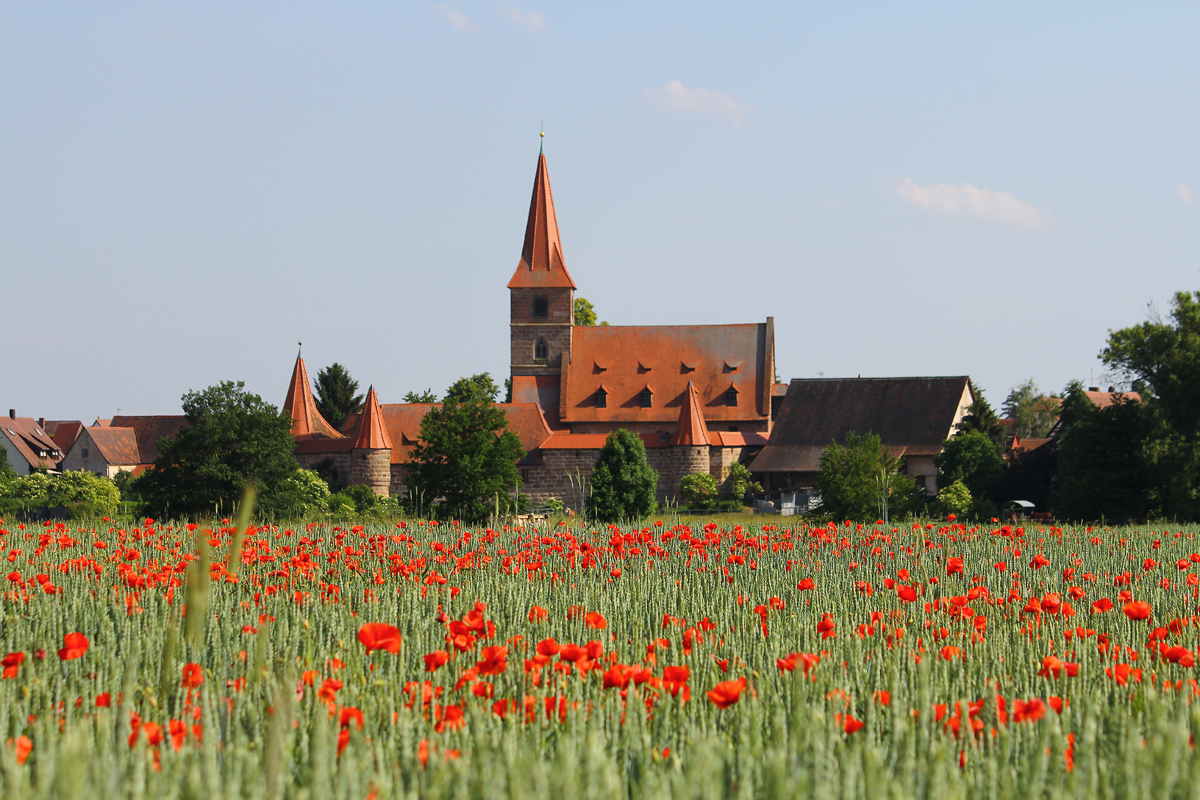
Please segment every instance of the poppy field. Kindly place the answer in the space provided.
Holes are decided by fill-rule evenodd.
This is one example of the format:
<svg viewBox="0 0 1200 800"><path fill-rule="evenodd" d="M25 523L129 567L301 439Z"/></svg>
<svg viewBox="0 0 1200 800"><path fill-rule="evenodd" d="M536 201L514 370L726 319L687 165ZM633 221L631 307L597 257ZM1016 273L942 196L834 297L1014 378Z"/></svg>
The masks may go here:
<svg viewBox="0 0 1200 800"><path fill-rule="evenodd" d="M1200 791L1194 732L1200 725L1196 668L1200 550L1196 527L1126 529L955 523L719 525L675 519L622 528L562 523L539 529L477 528L412 520L364 524L177 525L148 520L28 526L0 521L0 553L6 557L0 635L0 793L6 798L128 797L465 798L1078 797L1185 797Z"/></svg>

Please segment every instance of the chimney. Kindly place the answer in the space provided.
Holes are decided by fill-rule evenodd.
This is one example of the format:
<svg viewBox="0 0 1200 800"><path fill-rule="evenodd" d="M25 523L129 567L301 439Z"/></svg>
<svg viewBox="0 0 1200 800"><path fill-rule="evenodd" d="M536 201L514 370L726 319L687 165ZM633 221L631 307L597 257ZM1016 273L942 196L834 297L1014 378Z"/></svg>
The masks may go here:
<svg viewBox="0 0 1200 800"><path fill-rule="evenodd" d="M16 419L16 414L15 409L9 409L9 415L10 419Z"/></svg>
<svg viewBox="0 0 1200 800"><path fill-rule="evenodd" d="M38 421L38 427L42 429L46 428L45 427L45 418L39 418Z"/></svg>
<svg viewBox="0 0 1200 800"><path fill-rule="evenodd" d="M1089 392L1099 392L1100 390L1098 386L1091 386L1087 388Z"/></svg>
<svg viewBox="0 0 1200 800"><path fill-rule="evenodd" d="M1114 386L1110 386L1108 387L1108 391L1109 393L1113 393L1116 391Z"/></svg>

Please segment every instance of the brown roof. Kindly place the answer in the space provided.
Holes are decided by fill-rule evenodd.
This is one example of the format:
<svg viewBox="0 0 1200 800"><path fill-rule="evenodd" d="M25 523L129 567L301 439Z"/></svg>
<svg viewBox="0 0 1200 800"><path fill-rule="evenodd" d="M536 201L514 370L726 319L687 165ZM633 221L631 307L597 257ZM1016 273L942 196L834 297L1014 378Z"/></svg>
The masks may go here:
<svg viewBox="0 0 1200 800"><path fill-rule="evenodd" d="M442 407L438 404L386 404L380 406L383 427L392 447L391 463L398 464L407 462L415 445L419 442L421 423L429 409ZM517 434L526 453L538 449L551 434L551 430L540 408L535 403L497 403L496 407L504 411L510 430Z"/></svg>
<svg viewBox="0 0 1200 800"><path fill-rule="evenodd" d="M354 449L391 449L392 445L382 421L382 416L376 393L372 385L368 391L363 410L359 416L354 441Z"/></svg>
<svg viewBox="0 0 1200 800"><path fill-rule="evenodd" d="M14 454L25 460L32 469L42 466L56 468L63 457L63 452L50 436L35 419L11 416L0 417L0 433L4 438L11 462Z"/></svg>
<svg viewBox="0 0 1200 800"><path fill-rule="evenodd" d="M1092 403L1098 407L1103 408L1110 406L1124 399L1134 402L1141 402L1141 397L1139 392L1121 392L1111 389L1108 391L1096 391L1088 390L1084 392L1086 396Z"/></svg>
<svg viewBox="0 0 1200 800"><path fill-rule="evenodd" d="M190 426L185 416L181 415L119 415L112 418L110 428L132 428L135 433L140 457L136 463L147 464L153 463L159 455L158 444L163 439L177 436L180 431Z"/></svg>
<svg viewBox="0 0 1200 800"><path fill-rule="evenodd" d="M560 402L560 392L561 378L557 376L512 376L512 404L535 403L552 416L547 420L551 427L556 427Z"/></svg>
<svg viewBox="0 0 1200 800"><path fill-rule="evenodd" d="M758 472L809 472L818 470L820 455L831 441L844 442L847 433L875 433L892 451L912 455L936 454L950 435L960 409L972 401L973 391L966 376L949 377L879 378L792 380L767 445L751 464L751 470Z"/></svg>
<svg viewBox="0 0 1200 800"><path fill-rule="evenodd" d="M684 401L680 408L679 416L675 431L671 439L671 445L695 446L699 445L706 446L710 444L710 438L694 384L689 381L684 396Z"/></svg>
<svg viewBox="0 0 1200 800"><path fill-rule="evenodd" d="M534 183L521 259L509 283L507 288L577 288L565 267L544 152L540 153Z"/></svg>
<svg viewBox="0 0 1200 800"><path fill-rule="evenodd" d="M102 457L109 465L134 466L142 463L135 429L114 427L102 428L95 427L84 429L83 436L89 437Z"/></svg>
<svg viewBox="0 0 1200 800"><path fill-rule="evenodd" d="M668 425L676 422L689 384L694 384L702 412L708 422L762 421L768 418L772 370L772 323L682 326L603 326L574 328L570 365L564 368L561 409L564 422L656 422ZM725 394L731 387L738 391L737 406L726 406ZM651 408L641 407L640 393L648 387L652 392ZM607 394L606 407L597 407L596 394L602 387Z"/></svg>
<svg viewBox="0 0 1200 800"><path fill-rule="evenodd" d="M1051 441L1051 437L1046 437L1044 438L1029 438L1021 439L1018 449L1026 451L1030 451L1035 450Z"/></svg>
<svg viewBox="0 0 1200 800"><path fill-rule="evenodd" d="M317 409L304 361L298 353L283 408L293 419L292 433L297 440L316 437L341 438L342 434L326 421Z"/></svg>
<svg viewBox="0 0 1200 800"><path fill-rule="evenodd" d="M48 433L64 454L69 452L75 440L83 428L83 423L78 420L69 421L61 420L46 420L43 427L44 431Z"/></svg>

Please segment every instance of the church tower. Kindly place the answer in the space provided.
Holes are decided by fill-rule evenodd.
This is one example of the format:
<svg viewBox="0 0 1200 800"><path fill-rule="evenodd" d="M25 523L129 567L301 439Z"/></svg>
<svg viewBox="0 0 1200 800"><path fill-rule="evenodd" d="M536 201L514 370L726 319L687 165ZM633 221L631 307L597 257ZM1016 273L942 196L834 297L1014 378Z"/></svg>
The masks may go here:
<svg viewBox="0 0 1200 800"><path fill-rule="evenodd" d="M570 358L574 319L574 294L576 287L564 263L544 151L539 155L521 258L517 268L508 284L510 291L510 337L511 347L510 376L560 376L563 358Z"/></svg>

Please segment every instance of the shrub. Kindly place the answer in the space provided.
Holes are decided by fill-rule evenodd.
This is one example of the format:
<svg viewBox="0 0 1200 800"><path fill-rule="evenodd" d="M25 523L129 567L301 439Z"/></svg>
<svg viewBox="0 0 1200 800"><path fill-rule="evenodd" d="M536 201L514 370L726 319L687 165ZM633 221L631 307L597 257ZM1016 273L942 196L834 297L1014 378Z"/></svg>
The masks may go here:
<svg viewBox="0 0 1200 800"><path fill-rule="evenodd" d="M708 508L717 497L718 489L716 481L710 473L695 473L684 476L679 483L679 489L680 497L687 506L694 508Z"/></svg>
<svg viewBox="0 0 1200 800"><path fill-rule="evenodd" d="M930 512L935 516L943 518L953 514L957 517L964 518L971 514L973 507L973 499L970 491L961 480L956 480L950 485L940 489L936 498L930 507Z"/></svg>
<svg viewBox="0 0 1200 800"><path fill-rule="evenodd" d="M610 433L601 449L591 476L591 493L588 506L588 516L605 523L644 517L654 510L658 475L647 463L644 443L637 435L627 430L622 429Z"/></svg>
<svg viewBox="0 0 1200 800"><path fill-rule="evenodd" d="M727 485L729 497L740 504L744 502L747 494L752 493L756 494L764 491L762 485L752 479L752 475L747 466L740 463L735 463L730 467Z"/></svg>

